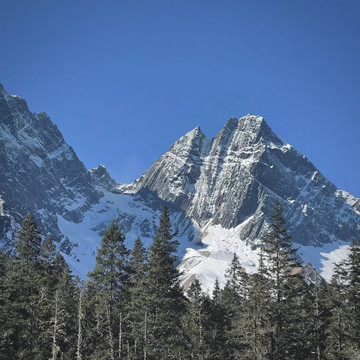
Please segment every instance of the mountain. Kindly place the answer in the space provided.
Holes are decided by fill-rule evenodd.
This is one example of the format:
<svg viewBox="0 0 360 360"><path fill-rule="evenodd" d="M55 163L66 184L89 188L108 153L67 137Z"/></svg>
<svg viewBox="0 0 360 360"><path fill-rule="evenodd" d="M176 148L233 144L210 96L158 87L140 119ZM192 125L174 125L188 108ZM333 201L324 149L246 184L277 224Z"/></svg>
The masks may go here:
<svg viewBox="0 0 360 360"><path fill-rule="evenodd" d="M182 137L141 177L125 189L130 193L136 193L145 189L153 192L161 199L175 204L202 228L205 224L220 225L227 230L245 222L249 222L242 232L242 239L252 241L264 234L266 224L270 221L275 199L279 199L294 242L305 245L317 245L352 238L359 219L360 201L339 190L321 174L307 158L300 154L291 146L282 142L271 130L261 116L248 115L239 119L231 118L214 139L209 139L197 128Z"/></svg>
<svg viewBox="0 0 360 360"><path fill-rule="evenodd" d="M0 209L0 238L4 243L13 237L13 231L17 229L23 218L31 211L35 213L37 221L41 222L41 227L44 234L51 234L58 242L63 237L57 226L57 214L75 223L82 220L84 212L100 200L102 194L94 186L91 175L70 146L66 144L61 133L45 113L34 114L30 112L26 103L21 97L8 94L0 84L0 201L2 205Z"/></svg>
<svg viewBox="0 0 360 360"><path fill-rule="evenodd" d="M183 283L186 287L196 275L205 287L211 287L215 279L223 280L225 270L236 251L245 269L256 272L258 245L268 228L275 200L279 200L294 243L298 245L305 261L309 261L327 277L331 276L332 263L347 252L346 244L356 237L360 216L360 200L343 191L339 190L320 173L308 159L276 136L262 117L249 114L239 119L231 118L215 138L209 140L198 126L182 137L139 178L133 184L117 184L103 165L88 171L70 146L66 144L60 132L45 113L32 114L22 98L9 94L0 85L0 238L4 248L11 249L16 231L24 216L31 210L35 213L43 234L50 234L55 238L73 269L83 276L94 265L94 254L104 230L113 218L120 224L130 247L139 234L148 245L154 233L163 203L167 203L172 215L172 222L178 231L180 243L179 254L182 259L178 266L183 273Z"/></svg>

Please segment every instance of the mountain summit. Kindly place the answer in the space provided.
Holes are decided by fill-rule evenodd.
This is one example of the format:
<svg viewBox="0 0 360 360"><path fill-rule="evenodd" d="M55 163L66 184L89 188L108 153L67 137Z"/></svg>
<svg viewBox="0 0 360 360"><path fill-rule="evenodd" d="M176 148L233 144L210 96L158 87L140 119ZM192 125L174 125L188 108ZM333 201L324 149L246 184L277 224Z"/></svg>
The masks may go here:
<svg viewBox="0 0 360 360"><path fill-rule="evenodd" d="M59 241L63 236L58 229L57 222L57 215L61 215L74 222L78 222L82 220L83 213L101 198L101 193L95 189L92 183L90 174L73 150L65 141L61 133L45 113L34 114L30 112L26 103L21 97L8 94L3 87L0 88L0 197L3 203L3 209L0 215L0 238L4 244L12 234L12 230L16 230L17 226L30 211L35 213L37 219L42 225L42 232L50 234Z"/></svg>
<svg viewBox="0 0 360 360"><path fill-rule="evenodd" d="M7 93L0 85L0 245L10 251L13 247L15 235L19 225L28 212L33 211L43 234L52 236L57 242L60 249L67 254L66 259L75 271L83 276L94 266L94 254L104 230L113 218L120 225L130 248L137 236L141 236L146 244L150 243L155 231L163 202L167 203L171 213L171 220L179 235L181 261L179 266L183 273L183 284L187 284L196 276L209 289L217 277L221 281L235 251L238 255L243 267L252 272L257 270L257 245L268 230L275 200L280 201L289 232L293 237L293 242L301 246L301 251L305 260L310 260L325 276L329 276L334 258L343 252L342 244L348 243L357 236L357 226L360 222L360 200L343 191L339 190L322 175L307 158L277 137L262 117L249 114L239 119L231 118L214 138L210 139L197 127L183 136L138 179L131 184L116 184L103 165L91 170L86 169L73 150L64 140L62 134L45 113L35 114L30 112L24 99Z"/></svg>
<svg viewBox="0 0 360 360"><path fill-rule="evenodd" d="M355 233L359 214L351 205L350 195L338 191L314 166L306 157L300 154L291 146L286 144L275 135L262 117L253 115L247 115L239 119L231 118L215 138L209 140L198 127L191 131L174 143L168 152L158 159L150 169L126 190L131 193L147 190L153 192L161 199L175 204L201 227L210 221L214 225L218 224L227 229L233 228L245 222L249 223L240 235L243 240L251 241L263 234L270 220L275 199L279 199L282 205L285 217L289 224L289 229L295 242L306 245L318 245L331 242L335 239L346 241Z"/></svg>

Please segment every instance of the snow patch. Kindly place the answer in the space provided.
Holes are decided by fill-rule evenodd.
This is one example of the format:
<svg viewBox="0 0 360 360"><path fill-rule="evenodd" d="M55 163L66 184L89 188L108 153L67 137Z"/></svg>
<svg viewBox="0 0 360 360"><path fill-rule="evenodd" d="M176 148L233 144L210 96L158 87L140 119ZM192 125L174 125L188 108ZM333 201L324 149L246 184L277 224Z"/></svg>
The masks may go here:
<svg viewBox="0 0 360 360"><path fill-rule="evenodd" d="M5 216L4 209L4 203L5 203L0 194L0 216Z"/></svg>
<svg viewBox="0 0 360 360"><path fill-rule="evenodd" d="M241 239L241 231L246 224L252 221L252 216L241 224L234 228L230 229L226 229L219 225L212 225L210 221L202 228L202 238L201 242L203 246L200 249L188 248L178 269L185 274L182 279L183 284L194 274L202 284L204 290L211 294L216 278L222 286L226 283L225 275L235 253L236 253L243 268L249 273L254 273L257 271L258 263L259 249L246 243L246 239Z"/></svg>
<svg viewBox="0 0 360 360"><path fill-rule="evenodd" d="M44 162L39 156L35 155L31 155L30 154L29 159L32 161L39 167L43 167L44 166Z"/></svg>
<svg viewBox="0 0 360 360"><path fill-rule="evenodd" d="M302 207L302 213L306 216L308 216L307 212L308 208L308 205L306 204L301 205Z"/></svg>
<svg viewBox="0 0 360 360"><path fill-rule="evenodd" d="M327 282L329 282L334 272L335 264L345 259L349 254L349 245L345 243L334 242L327 244L320 247L308 246L303 246L295 243L295 247L299 248L298 252L301 257L305 263L310 262Z"/></svg>
<svg viewBox="0 0 360 360"><path fill-rule="evenodd" d="M73 155L71 151L70 152L70 147L65 143L63 143L59 148L52 152L47 155L49 159L57 159L66 158L67 160L71 160L73 159Z"/></svg>

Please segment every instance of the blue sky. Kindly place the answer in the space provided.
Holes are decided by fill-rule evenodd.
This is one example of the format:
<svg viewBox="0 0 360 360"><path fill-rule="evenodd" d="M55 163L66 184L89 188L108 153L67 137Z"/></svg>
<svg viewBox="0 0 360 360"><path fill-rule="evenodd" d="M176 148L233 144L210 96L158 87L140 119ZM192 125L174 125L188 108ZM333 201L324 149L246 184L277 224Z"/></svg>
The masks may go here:
<svg viewBox="0 0 360 360"><path fill-rule="evenodd" d="M38 0L1 0L0 5L0 81L10 93L25 97L32 112L47 111L88 169L102 162L118 182L130 182L140 175L182 135L199 125L207 136L213 137L231 116L239 117L249 113L262 115L276 134L307 156L324 175L340 188L360 197L360 21L360 2L347 0L263 0L218 0L118 1L64 0L60 1Z"/></svg>

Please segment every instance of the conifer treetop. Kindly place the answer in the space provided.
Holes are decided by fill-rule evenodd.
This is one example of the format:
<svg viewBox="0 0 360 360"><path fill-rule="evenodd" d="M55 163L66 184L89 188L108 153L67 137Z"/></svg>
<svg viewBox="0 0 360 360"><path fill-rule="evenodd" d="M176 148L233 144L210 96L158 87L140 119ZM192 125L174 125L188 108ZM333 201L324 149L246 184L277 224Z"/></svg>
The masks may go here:
<svg viewBox="0 0 360 360"><path fill-rule="evenodd" d="M22 223L22 227L18 235L18 241L16 247L16 249L19 259L27 263L33 262L38 264L40 255L42 240L42 238L38 229L33 213L29 213L25 218Z"/></svg>

